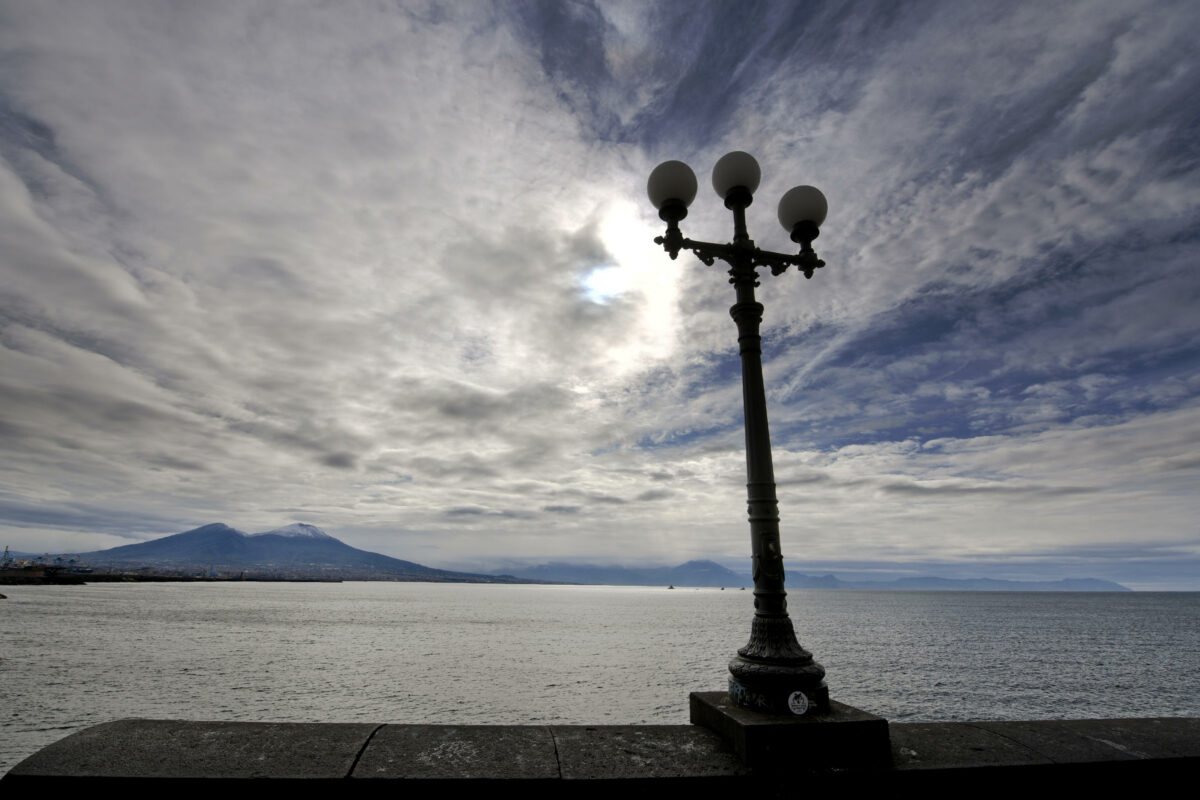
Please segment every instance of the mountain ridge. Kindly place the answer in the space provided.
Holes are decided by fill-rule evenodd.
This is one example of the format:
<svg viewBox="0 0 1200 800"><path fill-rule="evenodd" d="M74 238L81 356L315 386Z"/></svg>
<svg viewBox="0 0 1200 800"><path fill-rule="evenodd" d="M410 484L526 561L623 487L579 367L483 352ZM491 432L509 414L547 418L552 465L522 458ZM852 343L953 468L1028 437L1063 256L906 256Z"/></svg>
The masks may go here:
<svg viewBox="0 0 1200 800"><path fill-rule="evenodd" d="M283 577L346 580L380 580L508 583L568 583L594 585L688 586L693 587L752 587L751 577L704 558L674 566L634 567L554 562L484 574L444 570L355 548L313 525L299 522L250 535L219 521L149 541L71 555L95 568L147 568L160 571L246 572ZM981 578L910 577L875 581L847 581L828 573L819 576L793 572L787 574L787 588L893 591L1057 591L1126 592L1131 590L1115 582L1090 578L1049 581L1023 581Z"/></svg>
<svg viewBox="0 0 1200 800"><path fill-rule="evenodd" d="M162 570L218 571L343 580L390 580L446 582L520 583L531 582L505 575L490 575L443 570L352 547L312 525L298 523L256 534L247 534L224 523L217 522L145 542L76 554L78 559L95 568L148 568Z"/></svg>

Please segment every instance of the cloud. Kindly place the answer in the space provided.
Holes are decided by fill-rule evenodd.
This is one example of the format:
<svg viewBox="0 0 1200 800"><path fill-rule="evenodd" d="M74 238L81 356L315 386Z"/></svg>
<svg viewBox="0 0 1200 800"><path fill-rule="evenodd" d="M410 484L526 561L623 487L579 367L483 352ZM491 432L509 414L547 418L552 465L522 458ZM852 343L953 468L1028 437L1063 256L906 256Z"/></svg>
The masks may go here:
<svg viewBox="0 0 1200 800"><path fill-rule="evenodd" d="M0 415L1 529L45 543L162 535L221 518L243 529L268 529L301 517L361 545L442 565L519 558L745 559L742 415L731 292L722 270L654 249L661 224L644 200L644 178L658 160L683 157L696 167L702 190L683 227L694 238L728 239L728 213L707 189L708 169L728 149L753 151L765 175L748 220L760 246L791 249L772 202L794 182L823 186L832 209L817 246L829 265L812 279L763 275L764 361L787 550L823 562L1015 557L1048 543L1099 559L1146 547L1184 547L1197 509L1184 488L1197 470L1188 434L1197 406L1197 131L1191 39L1197 13L1185 5L908 4L897 6L617 2L370 6L35 4L6 7L0 33Z"/></svg>

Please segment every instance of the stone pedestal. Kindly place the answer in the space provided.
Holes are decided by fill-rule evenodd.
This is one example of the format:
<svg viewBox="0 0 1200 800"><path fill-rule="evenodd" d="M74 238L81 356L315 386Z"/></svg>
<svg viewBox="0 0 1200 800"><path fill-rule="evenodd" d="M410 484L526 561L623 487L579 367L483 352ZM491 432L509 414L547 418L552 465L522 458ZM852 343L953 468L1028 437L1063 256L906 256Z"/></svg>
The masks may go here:
<svg viewBox="0 0 1200 800"><path fill-rule="evenodd" d="M885 719L835 701L829 701L829 711L822 713L811 713L801 716L762 713L736 705L725 692L690 693L690 721L718 733L747 765L756 770L774 772L791 770L810 771L887 768L892 765L888 723Z"/></svg>

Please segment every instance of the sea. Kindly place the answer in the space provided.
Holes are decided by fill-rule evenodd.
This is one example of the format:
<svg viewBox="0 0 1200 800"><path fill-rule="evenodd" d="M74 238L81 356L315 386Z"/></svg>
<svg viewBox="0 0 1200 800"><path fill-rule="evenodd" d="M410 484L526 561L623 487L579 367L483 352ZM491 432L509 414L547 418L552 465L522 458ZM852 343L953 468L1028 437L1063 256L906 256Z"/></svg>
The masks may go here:
<svg viewBox="0 0 1200 800"><path fill-rule="evenodd" d="M9 598L0 601L0 775L40 748L86 726L124 718L262 721L514 724L688 724L688 692L724 690L728 661L749 636L753 600L750 589L356 582L334 583L221 582L2 587ZM801 590L788 593L789 607L800 641L825 667L831 697L896 722L1171 716L1200 716L1200 593L1062 593L888 592Z"/></svg>

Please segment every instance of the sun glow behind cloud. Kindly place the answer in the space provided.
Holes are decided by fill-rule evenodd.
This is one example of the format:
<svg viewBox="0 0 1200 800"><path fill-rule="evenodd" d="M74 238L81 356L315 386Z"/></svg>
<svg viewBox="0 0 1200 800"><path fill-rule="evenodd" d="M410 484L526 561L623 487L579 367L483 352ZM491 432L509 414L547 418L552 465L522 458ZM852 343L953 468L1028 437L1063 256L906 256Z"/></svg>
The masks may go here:
<svg viewBox="0 0 1200 800"><path fill-rule="evenodd" d="M679 268L654 251L652 241L658 231L642 221L641 208L627 200L612 202L600 218L599 237L614 264L591 271L584 284L597 302L628 301L637 305L636 317L629 329L611 331L616 345L607 352L610 366L619 376L644 371L669 358L675 353L679 327L678 314Z"/></svg>
<svg viewBox="0 0 1200 800"><path fill-rule="evenodd" d="M628 288L628 280L626 274L620 267L612 266L598 266L590 271L583 280L584 289L589 299L594 302L603 304L624 293Z"/></svg>

